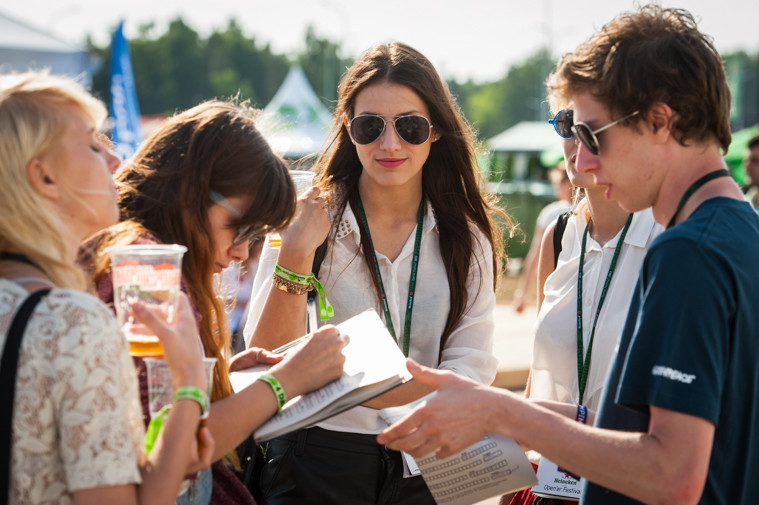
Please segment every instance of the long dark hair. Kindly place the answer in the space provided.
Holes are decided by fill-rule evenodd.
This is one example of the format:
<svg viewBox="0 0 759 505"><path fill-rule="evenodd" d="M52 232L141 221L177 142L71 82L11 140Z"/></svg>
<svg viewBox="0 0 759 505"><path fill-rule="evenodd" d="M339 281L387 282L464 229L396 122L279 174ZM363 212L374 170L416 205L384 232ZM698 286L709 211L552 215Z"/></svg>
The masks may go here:
<svg viewBox="0 0 759 505"><path fill-rule="evenodd" d="M255 111L246 105L234 102L208 101L170 118L144 142L137 154L115 176L119 192L120 223L109 230L97 249L102 252L107 246L132 242L146 232L164 243L180 243L188 248L182 264L183 278L193 303L201 315L200 334L207 356L219 359L214 378L212 400L223 398L232 392L227 373L226 358L229 335L223 303L214 293L213 284L214 246L207 214L211 203L209 192L214 191L226 197L249 197L252 203L235 225L250 225L263 230L281 228L288 223L295 211L295 189L284 161L273 152L255 125ZM95 280L108 273L109 264L108 255L101 252L95 271Z"/></svg>
<svg viewBox="0 0 759 505"><path fill-rule="evenodd" d="M347 70L339 85L335 122L328 146L316 163L320 187L329 192L344 195L343 201L337 203L337 216L341 215L348 204L355 210L357 203L358 183L362 170L356 150L343 123L343 116L353 117L355 100L360 91L371 85L386 82L402 85L414 91L427 105L435 133L441 137L431 145L430 153L423 167L422 178L423 193L432 205L439 230L440 248L450 287L451 307L441 339L441 349L466 310L468 300L466 287L474 246L470 224L476 226L486 237L493 249L494 286L498 286L503 256L503 246L501 232L494 222L493 213L500 214L511 224L505 213L495 207L482 191L475 149L476 143L474 132L461 113L450 92L429 60L416 50L402 43L380 44L369 49ZM367 231L359 220L362 252L376 288L379 293L378 276L368 241Z"/></svg>

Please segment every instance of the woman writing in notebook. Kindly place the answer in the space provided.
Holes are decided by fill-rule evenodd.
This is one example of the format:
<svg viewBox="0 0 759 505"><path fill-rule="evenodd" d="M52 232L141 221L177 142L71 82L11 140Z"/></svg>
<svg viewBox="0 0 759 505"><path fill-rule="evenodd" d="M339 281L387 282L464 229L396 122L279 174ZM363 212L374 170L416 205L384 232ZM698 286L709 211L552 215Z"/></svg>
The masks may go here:
<svg viewBox="0 0 759 505"><path fill-rule="evenodd" d="M282 406L282 399L291 398L320 387L340 376L344 357L341 353L344 341L335 328L324 328L284 358L250 349L229 359L231 339L223 303L214 288L214 276L235 261L243 261L248 257L249 241L287 223L295 210L295 189L284 161L272 151L256 124L256 112L244 102L211 100L175 115L145 140L137 152L116 175L121 222L92 237L82 249L80 259L92 273L99 297L112 304L113 293L107 247L126 244L178 243L189 248L182 262L182 286L189 296L199 325L199 338L206 355L217 358L207 424L217 444L211 471L204 472L181 498L182 502L221 504L233 502L239 504L253 503L253 499L230 469L236 462L221 460ZM229 370L254 364L259 360L275 364L269 372L275 383L258 381L236 393L232 391ZM277 394L280 385L284 396Z"/></svg>

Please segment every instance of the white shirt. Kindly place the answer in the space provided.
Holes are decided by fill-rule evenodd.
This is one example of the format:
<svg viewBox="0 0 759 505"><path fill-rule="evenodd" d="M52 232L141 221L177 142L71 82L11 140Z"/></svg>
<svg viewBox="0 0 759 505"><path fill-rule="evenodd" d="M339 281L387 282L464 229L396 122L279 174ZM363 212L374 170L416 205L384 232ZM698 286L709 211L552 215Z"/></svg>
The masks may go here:
<svg viewBox="0 0 759 505"><path fill-rule="evenodd" d="M544 288L545 298L537 318L533 354L530 394L532 398L552 400L568 403L578 403L579 395L577 364L577 283L582 237L587 224L584 216L572 215L568 221L562 240L562 249L556 269L547 279ZM663 228L654 222L651 210L647 209L635 214L624 241L598 320L593 344L591 362L583 402L592 410L597 410L606 375L625 321L641 265L648 247ZM600 296L621 231L602 247L588 234L583 274L583 350L586 352Z"/></svg>
<svg viewBox="0 0 759 505"><path fill-rule="evenodd" d="M425 366L450 370L488 385L494 380L498 362L492 353L494 325L493 314L496 300L493 285L492 248L482 233L475 230L473 261L467 281L467 307L461 321L448 338L439 364L440 340L450 308L449 285L439 246L439 236L432 208L428 203L424 218L411 325L409 356ZM320 268L319 279L336 314L328 324L338 324L370 308L374 308L384 321L384 315L360 248L360 234L356 218L348 205L340 222L334 246L328 252ZM376 254L396 337L401 340L404 325L416 228L409 236L397 258L392 262L380 252ZM333 430L377 434L387 426L374 409L359 406L321 423L320 427ZM277 258L277 251L266 244L263 250L251 297L253 301L244 333L248 344L264 303L264 299Z"/></svg>
<svg viewBox="0 0 759 505"><path fill-rule="evenodd" d="M560 215L572 209L572 203L564 200L556 200L546 205L540 212L536 220L536 228L545 229L553 222L557 220Z"/></svg>
<svg viewBox="0 0 759 505"><path fill-rule="evenodd" d="M126 341L110 309L90 295L72 290L53 289L37 306L24 333L19 356L14 404L10 488L10 503L73 504L72 491L97 487L141 483L138 461L143 456L144 432L137 379ZM5 346L6 334L16 311L28 294L23 288L4 279L0 279L0 353Z"/></svg>

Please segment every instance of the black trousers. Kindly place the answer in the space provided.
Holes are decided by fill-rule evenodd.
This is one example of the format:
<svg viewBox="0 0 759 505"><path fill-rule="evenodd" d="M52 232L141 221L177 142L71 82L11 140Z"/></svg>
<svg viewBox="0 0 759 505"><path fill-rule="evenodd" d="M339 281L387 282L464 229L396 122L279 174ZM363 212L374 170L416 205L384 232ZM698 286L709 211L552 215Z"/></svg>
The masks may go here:
<svg viewBox="0 0 759 505"><path fill-rule="evenodd" d="M399 452L389 450L377 443L374 435L346 433L309 427L266 443L263 467L260 474L259 487L262 495L258 505L331 505L436 505L422 477L403 478L403 463Z"/></svg>

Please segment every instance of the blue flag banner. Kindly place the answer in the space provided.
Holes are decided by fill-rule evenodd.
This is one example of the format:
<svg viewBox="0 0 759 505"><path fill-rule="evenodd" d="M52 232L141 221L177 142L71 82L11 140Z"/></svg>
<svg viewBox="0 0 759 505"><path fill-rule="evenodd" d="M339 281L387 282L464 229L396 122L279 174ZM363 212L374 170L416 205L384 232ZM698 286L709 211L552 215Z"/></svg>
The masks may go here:
<svg viewBox="0 0 759 505"><path fill-rule="evenodd" d="M123 34L123 21L114 33L112 44L110 89L111 93L110 113L113 120L112 137L117 154L124 160L132 156L137 149L141 140L140 131L140 115L132 66L129 45Z"/></svg>

